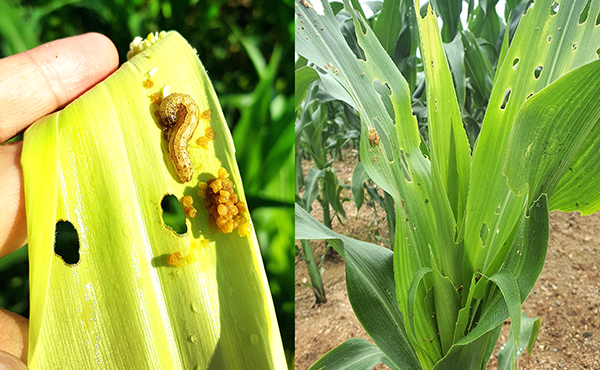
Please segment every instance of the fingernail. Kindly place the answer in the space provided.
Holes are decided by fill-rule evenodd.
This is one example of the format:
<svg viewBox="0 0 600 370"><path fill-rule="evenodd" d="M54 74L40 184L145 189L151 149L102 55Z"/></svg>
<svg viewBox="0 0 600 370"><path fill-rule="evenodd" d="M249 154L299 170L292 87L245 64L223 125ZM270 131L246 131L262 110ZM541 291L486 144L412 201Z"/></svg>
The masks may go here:
<svg viewBox="0 0 600 370"><path fill-rule="evenodd" d="M11 354L7 352L0 350L0 370L28 370L26 366L17 358Z"/></svg>

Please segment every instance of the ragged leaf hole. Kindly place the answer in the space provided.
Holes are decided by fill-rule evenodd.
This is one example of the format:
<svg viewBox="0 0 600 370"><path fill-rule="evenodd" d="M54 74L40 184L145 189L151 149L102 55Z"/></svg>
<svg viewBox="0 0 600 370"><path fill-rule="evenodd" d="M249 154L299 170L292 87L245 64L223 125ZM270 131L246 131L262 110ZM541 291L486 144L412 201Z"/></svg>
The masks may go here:
<svg viewBox="0 0 600 370"><path fill-rule="evenodd" d="M552 36L548 36L547 41L550 42L552 41Z"/></svg>
<svg viewBox="0 0 600 370"><path fill-rule="evenodd" d="M484 222L480 230L480 238L482 243L482 247L485 247L489 232L489 228Z"/></svg>
<svg viewBox="0 0 600 370"><path fill-rule="evenodd" d="M395 117L393 105L390 97L392 92L390 86L386 83L382 82L378 79L373 80L373 87L380 96L382 102L391 120L394 121Z"/></svg>
<svg viewBox="0 0 600 370"><path fill-rule="evenodd" d="M585 23L588 17L590 8L590 4L591 0L588 0L586 4L579 17L579 19L578 24L582 24Z"/></svg>
<svg viewBox="0 0 600 370"><path fill-rule="evenodd" d="M576 51L575 50L577 49L577 45L578 44L574 43L572 45L572 50Z"/></svg>
<svg viewBox="0 0 600 370"><path fill-rule="evenodd" d="M537 66L534 71L534 78L538 80L543 70L543 66Z"/></svg>
<svg viewBox="0 0 600 370"><path fill-rule="evenodd" d="M184 234L187 232L186 217L185 212L181 203L174 195L170 194L166 194L161 201L162 217L164 224L170 228L178 234Z"/></svg>
<svg viewBox="0 0 600 370"><path fill-rule="evenodd" d="M506 90L503 101L500 107L501 110L503 110L505 109L508 102L510 98L511 90L510 88Z"/></svg>
<svg viewBox="0 0 600 370"><path fill-rule="evenodd" d="M555 1L551 4L550 9L550 16L554 16L558 13L559 7L559 3L556 1Z"/></svg>
<svg viewBox="0 0 600 370"><path fill-rule="evenodd" d="M401 154L400 158L401 162L401 166L403 174L404 177L407 182L412 182L412 179L410 175L409 168L407 163L405 154L403 150L400 150L400 154Z"/></svg>
<svg viewBox="0 0 600 370"><path fill-rule="evenodd" d="M596 26L600 25L600 12L599 12L596 18L595 22L595 26Z"/></svg>
<svg viewBox="0 0 600 370"><path fill-rule="evenodd" d="M515 68L515 71L520 60L519 58L516 58L514 59L512 65L514 70Z"/></svg>
<svg viewBox="0 0 600 370"><path fill-rule="evenodd" d="M78 263L80 259L79 248L80 246L78 233L74 226L71 222L61 220L56 223L55 228L54 253L58 256L67 264L72 266Z"/></svg>
<svg viewBox="0 0 600 370"><path fill-rule="evenodd" d="M525 14L523 15L527 15L527 13L528 13L530 9L534 8L535 4L535 2L533 1L531 1L528 6L526 10L525 9Z"/></svg>

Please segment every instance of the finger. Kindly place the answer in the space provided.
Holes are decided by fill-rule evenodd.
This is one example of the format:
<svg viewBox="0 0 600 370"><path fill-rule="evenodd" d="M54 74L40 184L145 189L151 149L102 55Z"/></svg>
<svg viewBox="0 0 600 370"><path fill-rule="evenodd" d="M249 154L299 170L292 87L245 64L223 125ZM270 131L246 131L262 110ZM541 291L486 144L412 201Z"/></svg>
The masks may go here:
<svg viewBox="0 0 600 370"><path fill-rule="evenodd" d="M28 370L24 363L14 356L7 352L0 350L0 370Z"/></svg>
<svg viewBox="0 0 600 370"><path fill-rule="evenodd" d="M22 150L22 142L10 143L0 146L0 184L0 258L14 251L27 243L27 236L25 210L23 181L22 170L20 163L20 159Z"/></svg>
<svg viewBox="0 0 600 370"><path fill-rule="evenodd" d="M0 309L0 352L3 351L7 352L24 362L27 362L28 344L29 320L17 314L7 310Z"/></svg>
<svg viewBox="0 0 600 370"><path fill-rule="evenodd" d="M57 40L15 55L0 59L0 144L24 129L36 120L67 104L112 73L118 67L118 53L113 43L105 36L95 33L88 34Z"/></svg>

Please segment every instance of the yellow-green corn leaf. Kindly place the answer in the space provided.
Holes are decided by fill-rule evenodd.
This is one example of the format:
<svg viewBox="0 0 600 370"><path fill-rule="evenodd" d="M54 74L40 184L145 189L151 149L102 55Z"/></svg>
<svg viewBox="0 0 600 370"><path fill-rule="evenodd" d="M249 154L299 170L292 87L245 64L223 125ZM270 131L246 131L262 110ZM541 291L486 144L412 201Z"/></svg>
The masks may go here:
<svg viewBox="0 0 600 370"><path fill-rule="evenodd" d="M227 169L241 200L245 200L231 137L212 86L194 51L177 32L169 32L124 64L119 70L62 110L38 121L26 132L22 162L24 173L31 271L31 308L29 362L30 369L285 369L286 363L273 307L255 233L242 237L235 231L229 234L218 232L208 224L208 213L197 193L197 183L215 177L221 166ZM217 135L206 150L192 144L210 123L201 119L189 149L195 169L192 181L183 185L176 174L150 96L167 86L174 92L191 95L201 112L211 109L210 125ZM195 219L186 219L187 233L179 235L163 223L161 201L166 194L172 194L181 200L184 195L192 195L198 213ZM78 264L68 265L54 252L55 223L67 219L77 230L80 244ZM197 248L197 260L179 268L167 265L167 257L178 250L184 257L192 254L193 245ZM149 71L157 68L151 89L143 87ZM207 247L198 242L205 239L211 240Z"/></svg>
<svg viewBox="0 0 600 370"><path fill-rule="evenodd" d="M429 136L429 148L433 163L436 167L442 182L452 209L457 229L462 230L470 173L470 150L468 140L464 130L455 90L452 82L452 78L442 45L440 32L438 28L437 18L431 5L428 5L426 17L417 16L421 40L421 52L423 56L425 77L427 82L427 97ZM452 277L455 283L460 281L460 272L450 275L446 267L446 273ZM414 3L416 8L421 8L418 0ZM458 262L455 269L460 270L460 262Z"/></svg>

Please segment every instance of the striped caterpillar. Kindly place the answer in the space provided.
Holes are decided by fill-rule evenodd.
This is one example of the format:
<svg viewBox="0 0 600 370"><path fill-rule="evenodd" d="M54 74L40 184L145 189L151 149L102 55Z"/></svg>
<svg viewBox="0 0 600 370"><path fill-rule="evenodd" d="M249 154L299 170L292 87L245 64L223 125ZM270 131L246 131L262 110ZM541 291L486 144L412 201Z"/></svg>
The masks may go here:
<svg viewBox="0 0 600 370"><path fill-rule="evenodd" d="M173 128L169 140L169 150L170 156L176 171L182 183L187 183L193 178L193 166L188 149L188 143L192 137L199 123L199 119L198 106L189 95L178 93L172 93L162 100L159 110L164 133Z"/></svg>

